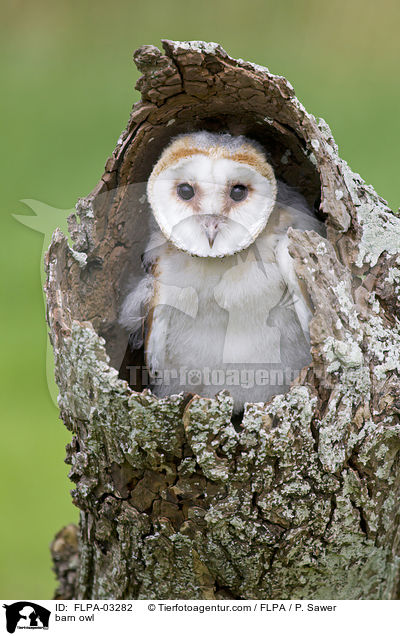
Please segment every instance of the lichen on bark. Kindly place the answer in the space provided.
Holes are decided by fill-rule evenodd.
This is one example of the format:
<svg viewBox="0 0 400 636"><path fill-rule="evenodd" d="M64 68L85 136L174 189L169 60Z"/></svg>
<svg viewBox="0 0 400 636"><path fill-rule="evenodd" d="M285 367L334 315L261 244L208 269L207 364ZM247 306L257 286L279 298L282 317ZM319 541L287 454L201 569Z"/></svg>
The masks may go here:
<svg viewBox="0 0 400 636"><path fill-rule="evenodd" d="M263 67L230 58L218 44L164 41L164 55L155 46L141 47L134 56L143 75L138 83L142 95L95 191L79 202L69 224L73 247L58 230L46 256L48 317L54 353L61 416L72 434L67 456L75 486L72 498L81 511L78 547L71 529L57 536L52 549L60 585L57 598L244 598L340 598L397 599L399 582L400 397L400 319L399 294L400 217L341 160L328 125L308 114L295 96L291 84ZM326 239L312 232L290 231L290 250L315 308L310 327L312 362L288 391L265 404L247 404L241 424L232 423L232 399L224 391L213 399L181 395L158 399L147 390L134 392L116 370L123 346L117 318L125 281L135 259L140 258L139 243L147 203L138 193L162 147L179 132L203 128L253 136L268 147L274 168L286 182L299 188L313 205L317 201L327 229Z"/></svg>

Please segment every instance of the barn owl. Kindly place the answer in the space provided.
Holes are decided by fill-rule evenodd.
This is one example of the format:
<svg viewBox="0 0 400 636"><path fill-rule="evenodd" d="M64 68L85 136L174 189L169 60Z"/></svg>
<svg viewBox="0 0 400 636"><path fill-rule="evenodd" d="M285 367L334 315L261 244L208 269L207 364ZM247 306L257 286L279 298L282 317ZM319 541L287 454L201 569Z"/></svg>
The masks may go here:
<svg viewBox="0 0 400 636"><path fill-rule="evenodd" d="M147 183L147 196L152 213L149 243L142 258L146 274L129 290L122 307L120 322L130 332L132 348L144 347L146 365L150 374L150 387L158 397L185 391L210 398L225 388L233 397L235 414L241 412L246 402L265 402L276 394L285 392L292 381L310 360L309 323L311 316L310 302L296 275L288 249L288 227L323 233L323 226L312 213L302 195L277 179L261 145L243 136L201 131L174 137L154 166Z"/></svg>

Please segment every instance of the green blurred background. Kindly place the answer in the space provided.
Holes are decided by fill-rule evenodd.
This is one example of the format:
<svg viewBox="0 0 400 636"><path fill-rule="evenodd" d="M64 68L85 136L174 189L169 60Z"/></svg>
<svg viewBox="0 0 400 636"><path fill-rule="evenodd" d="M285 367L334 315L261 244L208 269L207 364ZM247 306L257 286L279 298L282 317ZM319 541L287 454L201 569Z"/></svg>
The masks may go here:
<svg viewBox="0 0 400 636"><path fill-rule="evenodd" d="M87 195L100 178L105 163L127 121L131 104L139 98L133 87L138 75L132 62L132 51L142 44L159 44L161 37L180 40L201 39L220 42L231 55L255 61L288 78L307 109L329 122L343 157L396 208L400 205L398 148L400 144L399 85L400 40L399 35L400 5L398 0L317 0L227 0L133 1L121 0L89 2L82 0L16 0L2 5L0 31L0 62L2 77L0 106L1 148L1 266L2 278L1 314L3 342L1 350L1 448L0 599L51 599L55 585L49 554L50 540L61 527L79 517L70 500L64 447L69 439L51 399L46 380L46 332L40 273L43 236L13 219L11 214L33 214L21 199L37 199L57 208L72 208L78 197Z"/></svg>

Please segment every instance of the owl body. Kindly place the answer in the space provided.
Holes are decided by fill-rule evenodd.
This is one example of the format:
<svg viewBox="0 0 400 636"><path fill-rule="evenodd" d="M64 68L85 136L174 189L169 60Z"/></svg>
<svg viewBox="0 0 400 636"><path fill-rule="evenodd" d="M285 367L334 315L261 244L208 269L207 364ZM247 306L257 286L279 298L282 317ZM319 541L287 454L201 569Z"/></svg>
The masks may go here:
<svg viewBox="0 0 400 636"><path fill-rule="evenodd" d="M259 146L242 137L204 133L197 133L178 138L162 155L149 180L148 194L155 221L143 260L147 273L128 295L122 308L121 322L133 334L133 346L144 344L146 362L151 374L151 388L158 397L187 391L211 398L224 388L233 396L235 412L241 411L246 402L265 402L275 394L285 392L290 383L310 360L308 325L312 313L294 271L293 262L288 252L287 228L309 229L322 232L322 224L313 216L301 195L276 179ZM170 193L176 193L182 184L181 192L184 205L176 209ZM161 181L160 196L157 190L157 178Z"/></svg>

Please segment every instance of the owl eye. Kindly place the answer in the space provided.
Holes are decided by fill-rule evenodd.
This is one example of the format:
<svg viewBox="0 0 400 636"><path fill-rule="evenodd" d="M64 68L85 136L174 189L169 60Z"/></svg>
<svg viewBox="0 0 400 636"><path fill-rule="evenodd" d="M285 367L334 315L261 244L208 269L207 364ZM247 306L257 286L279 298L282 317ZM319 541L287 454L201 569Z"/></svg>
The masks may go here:
<svg viewBox="0 0 400 636"><path fill-rule="evenodd" d="M177 192L180 197L184 200L190 200L194 195L195 194L194 189L190 184L186 183L182 183L177 186Z"/></svg>
<svg viewBox="0 0 400 636"><path fill-rule="evenodd" d="M237 202L241 201L245 199L248 193L248 189L245 185L241 184L236 184L231 188L230 195L231 199Z"/></svg>

